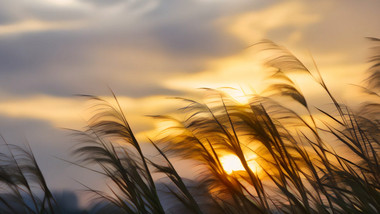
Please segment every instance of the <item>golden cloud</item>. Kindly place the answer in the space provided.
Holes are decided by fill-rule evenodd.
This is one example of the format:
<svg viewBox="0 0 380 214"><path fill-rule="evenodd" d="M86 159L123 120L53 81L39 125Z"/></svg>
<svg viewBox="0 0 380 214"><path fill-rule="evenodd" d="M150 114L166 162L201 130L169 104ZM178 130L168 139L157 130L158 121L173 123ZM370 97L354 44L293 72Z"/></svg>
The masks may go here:
<svg viewBox="0 0 380 214"><path fill-rule="evenodd" d="M307 12L307 7L299 1L288 1L276 4L262 10L245 13L224 21L229 25L228 31L245 41L251 43L267 37L267 33L271 30L278 29L282 27L295 27L298 29L319 21L322 17L320 15ZM290 40L296 40L302 37L301 31L298 30L289 37Z"/></svg>
<svg viewBox="0 0 380 214"><path fill-rule="evenodd" d="M35 32L53 30L67 30L72 29L79 28L83 26L84 22L73 21L55 22L51 22L36 20L31 19L29 20L25 20L20 22L4 25L0 25L0 37L6 35L25 33L31 32Z"/></svg>

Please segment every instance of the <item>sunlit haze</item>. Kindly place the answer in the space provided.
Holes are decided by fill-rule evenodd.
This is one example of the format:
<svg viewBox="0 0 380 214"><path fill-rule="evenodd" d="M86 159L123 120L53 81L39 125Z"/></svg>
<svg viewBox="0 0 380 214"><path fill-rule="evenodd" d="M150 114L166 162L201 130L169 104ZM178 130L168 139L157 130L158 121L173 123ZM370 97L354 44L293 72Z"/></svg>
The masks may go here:
<svg viewBox="0 0 380 214"><path fill-rule="evenodd" d="M234 172L241 171L245 171L245 169L242 164L239 158L235 155L225 155L220 158L221 163L224 169L228 174L232 174ZM260 167L256 161L254 159L257 157L253 156L248 159L248 165L251 170L255 173L256 173L260 171Z"/></svg>

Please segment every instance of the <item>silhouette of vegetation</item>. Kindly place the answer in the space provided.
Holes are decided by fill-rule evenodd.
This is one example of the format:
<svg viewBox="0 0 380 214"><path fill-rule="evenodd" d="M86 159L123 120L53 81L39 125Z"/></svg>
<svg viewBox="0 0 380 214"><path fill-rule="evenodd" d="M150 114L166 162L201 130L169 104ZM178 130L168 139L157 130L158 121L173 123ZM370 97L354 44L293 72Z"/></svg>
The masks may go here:
<svg viewBox="0 0 380 214"><path fill-rule="evenodd" d="M114 94L114 105L99 97L87 96L97 103L92 110L93 116L89 121L87 131L76 131L81 141L74 150L74 155L82 166L106 176L109 193L89 188L87 189L97 196L95 203L99 205L92 212L101 213L175 213L181 211L181 213L380 213L380 122L379 118L380 96L380 39L369 38L375 45L373 49L374 53L370 60L369 76L362 90L369 97L356 111L335 98L325 83L316 66L312 71L286 49L268 40L257 43L252 47L264 51L271 51L272 55L265 63L273 72L269 78L273 81L264 93L247 95L250 101L246 104L238 103L233 97L214 89L206 89L212 97L205 103L192 100L179 98L187 104L179 111L185 119L171 116L152 116L160 120L167 120L176 125L162 131L156 139L148 141L158 154L154 157L145 154L130 126ZM0 196L2 207L9 209L10 213L15 212L13 202L17 203L24 213L55 213L55 202L30 149L26 150L16 147L17 155L12 151L13 146L5 144L11 155L1 155L1 181L11 195L12 203L7 198ZM307 99L289 76L292 71L310 75L323 88L333 105L325 109L310 106ZM169 157L177 157L196 162L204 170L190 181L181 176ZM232 155L238 158L244 170L227 173L221 158L226 155ZM38 183L40 191L44 193L42 198L37 197L30 182ZM155 180L153 174L160 174L166 177L165 182ZM25 195L31 199L32 203L26 202ZM172 198L162 197L164 192Z"/></svg>
<svg viewBox="0 0 380 214"><path fill-rule="evenodd" d="M3 194L0 195L0 208L3 213L55 213L56 202L48 186L30 147L24 148L14 145L10 145L2 138L4 143L2 146L2 153L0 153L0 181ZM38 196L42 193L42 197Z"/></svg>

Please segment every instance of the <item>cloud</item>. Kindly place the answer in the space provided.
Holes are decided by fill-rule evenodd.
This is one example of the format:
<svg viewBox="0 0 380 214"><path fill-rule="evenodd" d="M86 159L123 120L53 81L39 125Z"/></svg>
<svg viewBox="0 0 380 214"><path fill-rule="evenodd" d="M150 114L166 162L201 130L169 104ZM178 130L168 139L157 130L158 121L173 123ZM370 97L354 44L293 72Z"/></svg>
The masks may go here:
<svg viewBox="0 0 380 214"><path fill-rule="evenodd" d="M261 39L266 38L270 31L286 28L294 28L299 30L313 23L320 21L321 15L317 13L312 13L308 11L307 3L302 3L298 1L287 1L279 4L271 5L258 11L248 12L231 19L226 19L229 25L229 31L240 38L249 43L253 43Z"/></svg>
<svg viewBox="0 0 380 214"><path fill-rule="evenodd" d="M34 32L42 31L57 30L67 30L80 27L83 26L83 23L77 22L46 22L35 20L26 20L28 21L24 21L12 24L4 25L0 25L0 37L3 36L8 36L14 34L18 34Z"/></svg>
<svg viewBox="0 0 380 214"><path fill-rule="evenodd" d="M21 119L23 118L33 120L43 121L53 126L58 127L76 129L81 129L86 125L86 121L92 117L91 106L97 104L97 103L87 101L76 97L66 98L42 95L37 95L37 96L18 98L12 98L0 102L0 115L10 118ZM136 132L146 131L153 128L152 119L145 115L156 115L165 114L173 111L180 106L177 100L162 96L155 96L140 98L133 98L121 96L117 97L132 126ZM104 98L106 100L116 106L115 100L109 96Z"/></svg>
<svg viewBox="0 0 380 214"><path fill-rule="evenodd" d="M50 96L39 95L41 96L37 96L29 98L23 98L11 99L4 101L0 102L0 114L8 117L21 118L27 118L40 120L44 121L49 122L54 125L64 127L64 126L69 127L81 122L80 113L81 102L78 100L66 98L48 97Z"/></svg>
<svg viewBox="0 0 380 214"><path fill-rule="evenodd" d="M0 7L0 25L6 25L15 24L21 22L25 22L29 20L29 19L44 22L69 21L77 21L82 19L89 15L89 8L82 4L78 4L77 1L71 0L59 0L55 1L47 0L38 0L32 1L24 0L14 1L0 0L0 5L6 5L6 7Z"/></svg>
<svg viewBox="0 0 380 214"><path fill-rule="evenodd" d="M180 73L189 73L202 70L208 60L227 55L238 50L243 47L239 40L230 35L226 34L220 23L214 20L218 20L223 7L210 4L205 5L195 2L159 1L145 1L141 3L123 2L121 6L99 7L89 7L85 5L69 4L59 7L51 2L39 0L38 5L44 5L40 10L28 4L21 4L22 12L14 13L14 17L21 17L21 21L16 19L9 24L0 26L0 31L3 35L0 45L0 89L16 96L39 94L46 94L60 96L69 96L75 93L85 93L100 94L107 84L124 95L138 97L154 94L162 94L175 95L179 93L164 87L159 83L171 76ZM51 11L62 11L59 19L49 18ZM226 14L235 13L239 10L235 8L231 11L224 9ZM73 13L79 13L74 20L68 16ZM6 33L13 36L3 37ZM185 13L181 8L187 8Z"/></svg>
<svg viewBox="0 0 380 214"><path fill-rule="evenodd" d="M305 46L313 36L309 33L317 26L328 26L332 15L325 15L324 10L349 15L338 9L331 9L331 4L314 3L311 7L299 1L284 2L280 4L261 3L249 4L242 0L239 7L228 4L217 4L213 2L191 1L143 1L139 3L132 1L118 2L106 8L99 6L91 7L83 3L78 4L68 1L60 10L64 14L70 14L74 11L82 11L82 16L78 15L78 20L86 20L85 25L79 28L73 28L62 31L65 26L57 23L66 23L65 15L61 16L63 20L47 22L42 16L48 8L60 8L51 1L41 0L37 4L45 6L38 10L25 3L23 15L29 14L42 20L29 19L25 22L15 22L5 29L16 34L34 23L35 27L28 27L38 32L3 38L0 44L0 87L2 91L13 96L30 97L39 94L67 97L77 93L107 95L106 86L108 85L121 95L136 98L162 94L176 96L200 87L213 87L232 86L238 89L242 84L260 88L260 80L265 74L248 52L241 51L257 38L269 36L287 46L298 56L307 56L307 49L311 47L313 55L322 71L327 67L336 68L345 63L349 67L360 67L358 61L349 62L350 54L339 49L325 53L330 44L312 40L310 46ZM126 12L135 10L139 12L132 16ZM309 57L300 59L311 65ZM89 15L87 11L92 11L95 15ZM73 23L67 18L67 23ZM352 42L350 48L355 47Z"/></svg>
<svg viewBox="0 0 380 214"><path fill-rule="evenodd" d="M262 67L258 60L254 59L252 50L248 49L238 54L231 56L222 58L209 62L207 67L201 72L184 75L179 75L176 77L169 79L163 83L166 87L179 90L189 91L193 91L198 88L207 87L211 88L228 87L232 87L238 89L242 86L251 85L257 87L262 87L260 83L265 75L265 68Z"/></svg>
<svg viewBox="0 0 380 214"><path fill-rule="evenodd" d="M116 4L119 4L127 1L123 0L80 0L80 1L90 4L98 6L108 6Z"/></svg>

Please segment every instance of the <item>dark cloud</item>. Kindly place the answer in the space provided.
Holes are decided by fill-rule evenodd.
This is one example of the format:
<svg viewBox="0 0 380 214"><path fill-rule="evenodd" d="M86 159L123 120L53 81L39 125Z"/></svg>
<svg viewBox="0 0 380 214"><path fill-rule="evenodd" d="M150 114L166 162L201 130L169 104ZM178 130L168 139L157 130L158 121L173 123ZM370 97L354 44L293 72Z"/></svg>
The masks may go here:
<svg viewBox="0 0 380 214"><path fill-rule="evenodd" d="M92 15L79 8L71 7L41 6L41 3L34 5L25 5L16 10L21 3L10 3L9 10L0 9L0 20L10 20L22 17L32 17L47 21L68 20L87 20L89 24L80 28L72 29L61 29L12 35L0 37L0 89L16 96L23 96L37 93L61 96L70 96L77 93L102 94L107 84L123 95L138 97L156 94L166 94L173 95L180 93L161 87L161 82L174 75L202 71L212 59L235 54L245 48L248 44L243 43L225 31L221 18L235 15L242 12L255 11L267 7L269 3L254 3L228 4L207 3L199 1L182 1L170 0L158 2L158 6L139 15L132 16L131 13L151 2L147 0L135 2L116 0L111 2L101 1L90 1L100 7L93 8ZM374 7L368 4L361 4L357 7L350 0L347 4L325 10L322 6L314 5L309 12L317 14L324 10L321 21L302 28L290 26L270 30L266 36L280 43L285 41L294 32L302 30L301 38L297 43L301 48L310 49L314 53L321 53L332 46L336 52L344 52L348 50L354 53L361 44L356 42L366 36L376 36L374 26L378 16ZM105 4L109 5L118 3L125 6L125 11L113 14L109 19L92 20L99 12L104 12L105 8L99 5ZM364 62L364 58L355 58L356 62ZM355 19L345 22L340 20L351 18ZM373 12L366 12L367 8Z"/></svg>
<svg viewBox="0 0 380 214"><path fill-rule="evenodd" d="M213 57L231 54L241 50L245 46L240 41L233 36L226 33L224 28L226 27L217 22L225 15L231 15L237 12L237 8L231 7L229 10L221 4L205 4L200 1L181 1L170 0L166 1L162 1L158 7L148 13L143 19L147 22L151 22L150 29L145 34L155 38L162 46L165 50L175 56L179 55L183 57L196 56ZM238 12L242 12L246 8L240 7Z"/></svg>
<svg viewBox="0 0 380 214"><path fill-rule="evenodd" d="M190 65L191 61L177 64L169 62L165 64L145 58L130 56L134 54L134 50L142 47L126 43L121 45L115 44L110 44L110 41L102 39L102 35L95 35L94 37L87 39L88 34L72 36L67 34L67 32L50 32L52 33L37 34L25 36L20 36L19 38L6 40L0 44L0 88L4 91L14 94L24 95L38 93L66 96L79 93L86 93L97 94L102 91L109 85L129 96L143 96L153 94L167 93L171 94L175 93L165 88L160 88L160 79L164 80L167 76L165 75L178 71L184 71L191 68L196 69L194 64ZM116 53L113 53L112 46L118 49ZM117 56L124 53L128 56ZM180 70L183 65L186 69ZM110 58L110 54L116 56ZM100 39L93 39L97 37Z"/></svg>
<svg viewBox="0 0 380 214"><path fill-rule="evenodd" d="M200 57L198 56L211 57L222 56L240 51L245 46L231 36L225 35L224 30L215 25L209 20L203 20L200 18L193 20L185 20L181 22L166 23L165 25L157 26L148 33L160 43L167 52L174 56L190 57L192 56Z"/></svg>
<svg viewBox="0 0 380 214"><path fill-rule="evenodd" d="M37 93L65 96L77 93L99 93L106 85L110 85L125 95L136 97L157 94L175 94L177 93L162 87L160 83L171 75L186 72L193 72L200 71L210 59L227 55L241 50L244 46L233 37L228 35L215 21L220 15L221 8L212 9L212 5L203 7L194 1L180 3L175 1L163 1L158 7L129 25L122 20L129 18L128 13L118 15L110 21L98 25L94 25L72 30L55 30L29 33L1 38L0 49L0 81L2 90L17 95L21 95ZM42 19L50 20L50 16L54 16L54 10L34 9L28 12ZM62 11L55 18L70 16L71 12Z"/></svg>

